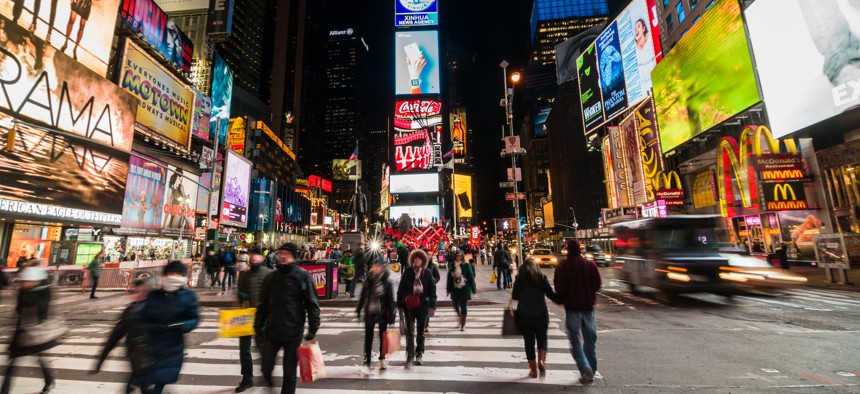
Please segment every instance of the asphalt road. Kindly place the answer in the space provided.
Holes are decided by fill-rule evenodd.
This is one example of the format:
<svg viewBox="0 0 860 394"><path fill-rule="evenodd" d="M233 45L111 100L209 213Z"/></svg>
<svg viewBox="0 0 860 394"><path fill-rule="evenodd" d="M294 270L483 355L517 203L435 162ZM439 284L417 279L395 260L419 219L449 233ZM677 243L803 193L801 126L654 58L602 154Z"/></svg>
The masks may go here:
<svg viewBox="0 0 860 394"><path fill-rule="evenodd" d="M552 305L549 339L549 371L544 377L529 380L521 338L500 337L501 316L511 292L496 290L488 281L490 270L485 266L478 268L479 299L496 303L471 307L466 332L456 330L454 310L442 308L432 320L424 366L403 370L404 351L392 358L390 369L367 376L361 373L363 332L350 307L323 306L323 324L318 336L326 360L327 378L311 384L300 384L299 392L460 392L464 393L581 391L616 393L664 393L687 392L723 393L847 393L860 391L860 293L797 287L779 294L748 294L731 300L711 295L683 296L679 302L668 306L649 293L635 296L625 292L626 287L617 281L611 269L601 268L605 280L597 309L599 374L603 377L590 387L581 387L564 332L564 309ZM72 329L64 344L47 352L58 375L58 393L120 393L128 368L120 350L115 350L99 375L88 374L101 345L128 299L125 295L105 293L94 303L79 294L65 294L55 301L54 309L65 316ZM173 393L229 393L240 380L237 339L217 339L217 309L204 307L202 325L187 337L188 347L181 380L166 391ZM23 360L12 391L18 393L38 392L43 383L35 360ZM1 306L0 317L8 323L11 312L10 305ZM250 393L263 393L265 389L253 388ZM552 278L551 267L543 270Z"/></svg>

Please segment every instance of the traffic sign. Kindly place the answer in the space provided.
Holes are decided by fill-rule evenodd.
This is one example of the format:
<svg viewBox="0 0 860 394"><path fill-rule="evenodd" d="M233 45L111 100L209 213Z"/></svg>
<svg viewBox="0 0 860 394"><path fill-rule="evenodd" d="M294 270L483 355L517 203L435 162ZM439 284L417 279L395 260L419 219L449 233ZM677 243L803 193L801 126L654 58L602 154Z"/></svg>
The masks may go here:
<svg viewBox="0 0 860 394"><path fill-rule="evenodd" d="M539 226L543 224L543 218L541 217L535 217L534 220L535 225Z"/></svg>
<svg viewBox="0 0 860 394"><path fill-rule="evenodd" d="M499 185L500 188L511 188L515 186L515 183L513 182L500 182Z"/></svg>
<svg viewBox="0 0 860 394"><path fill-rule="evenodd" d="M514 193L506 193L506 200L511 201L515 200L514 199ZM518 194L518 199L521 200L526 200L526 194L522 192L521 192L519 193Z"/></svg>

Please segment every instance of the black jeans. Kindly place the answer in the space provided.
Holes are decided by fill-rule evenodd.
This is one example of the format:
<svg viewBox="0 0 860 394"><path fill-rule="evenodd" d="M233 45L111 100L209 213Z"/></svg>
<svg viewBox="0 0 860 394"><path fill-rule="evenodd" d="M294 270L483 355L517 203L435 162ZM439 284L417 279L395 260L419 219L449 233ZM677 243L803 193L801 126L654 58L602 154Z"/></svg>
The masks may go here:
<svg viewBox="0 0 860 394"><path fill-rule="evenodd" d="M274 368L276 357L281 348L284 348L283 373L283 381L281 394L292 394L296 392L298 360L297 350L301 343L301 339L297 340L282 342L274 342L267 339L262 350L262 374L268 383L272 384L272 372Z"/></svg>
<svg viewBox="0 0 860 394"><path fill-rule="evenodd" d="M374 314L372 315L367 315L365 319L365 337L364 344L365 364L369 364L371 361L371 355L373 342L374 330L378 325L379 329L378 334L379 338L380 360L385 359L385 354L383 354L383 333L387 330L388 322L386 318Z"/></svg>
<svg viewBox="0 0 860 394"><path fill-rule="evenodd" d="M536 360L535 344L538 350L547 350L548 346L547 334L548 328L548 315L539 317L525 316L521 316L517 314L517 323L523 335L526 355L528 360Z"/></svg>
<svg viewBox="0 0 860 394"><path fill-rule="evenodd" d="M407 360L411 360L416 356L422 356L424 352L425 338L425 326L428 321L428 309L419 307L419 308L405 311L406 323Z"/></svg>
<svg viewBox="0 0 860 394"><path fill-rule="evenodd" d="M219 274L219 272L215 271L217 272L209 272L210 280L210 287L214 287L220 285Z"/></svg>
<svg viewBox="0 0 860 394"><path fill-rule="evenodd" d="M452 299L452 304L459 317L460 316L467 316L467 307L468 299L464 297L458 297L454 296Z"/></svg>
<svg viewBox="0 0 860 394"><path fill-rule="evenodd" d="M15 368L14 363L15 365L16 358L9 358L8 363L2 388L0 388L0 394L9 394L11 387L11 382L12 378ZM46 385L54 381L53 374L51 370L47 365L41 354L37 355L39 366L41 367Z"/></svg>
<svg viewBox="0 0 860 394"><path fill-rule="evenodd" d="M253 377L253 364L251 350L252 336L243 336L239 338L240 359L241 373L243 377L243 381L251 381Z"/></svg>
<svg viewBox="0 0 860 394"><path fill-rule="evenodd" d="M92 280L91 297L93 297L95 296L95 292L98 285L99 280L99 276L92 276Z"/></svg>
<svg viewBox="0 0 860 394"><path fill-rule="evenodd" d="M236 280L236 266L224 266L224 273L223 278L221 282L222 291L226 290L227 286L231 287L235 284Z"/></svg>
<svg viewBox="0 0 860 394"><path fill-rule="evenodd" d="M498 290L506 289L508 285L508 281L509 275L507 275L508 268L496 268L497 278L496 282Z"/></svg>

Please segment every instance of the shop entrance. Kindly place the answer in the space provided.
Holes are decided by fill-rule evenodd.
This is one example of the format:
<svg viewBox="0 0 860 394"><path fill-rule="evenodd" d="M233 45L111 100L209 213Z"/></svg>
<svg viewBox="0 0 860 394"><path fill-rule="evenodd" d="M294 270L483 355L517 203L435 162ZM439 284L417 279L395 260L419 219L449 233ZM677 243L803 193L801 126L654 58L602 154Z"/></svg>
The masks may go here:
<svg viewBox="0 0 860 394"><path fill-rule="evenodd" d="M782 240L778 217L775 212L768 212L757 215L741 216L732 218L732 222L737 239L738 246L751 254L762 255L774 253L776 249L782 245Z"/></svg>

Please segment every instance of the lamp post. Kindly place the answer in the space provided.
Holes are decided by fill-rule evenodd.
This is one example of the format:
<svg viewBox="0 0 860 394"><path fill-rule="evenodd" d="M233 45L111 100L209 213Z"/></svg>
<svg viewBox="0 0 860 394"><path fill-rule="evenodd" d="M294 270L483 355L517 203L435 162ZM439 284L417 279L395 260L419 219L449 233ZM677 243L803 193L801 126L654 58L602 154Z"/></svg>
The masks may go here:
<svg viewBox="0 0 860 394"><path fill-rule="evenodd" d="M506 112L506 121L509 127L510 136L514 136L513 114L512 105L515 84L521 79L521 75L517 71L510 75L512 85L509 90L507 79L508 79L507 68L509 63L503 60L499 65L503 70L504 96L503 102ZM517 240L517 267L522 261L522 231L519 222L520 215L519 208L517 173L516 157L520 154L525 154L525 150L521 149L518 151L510 152L512 173L514 188L514 196L513 203L516 220Z"/></svg>

